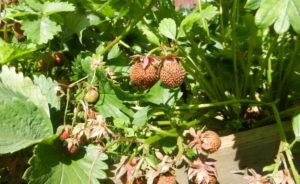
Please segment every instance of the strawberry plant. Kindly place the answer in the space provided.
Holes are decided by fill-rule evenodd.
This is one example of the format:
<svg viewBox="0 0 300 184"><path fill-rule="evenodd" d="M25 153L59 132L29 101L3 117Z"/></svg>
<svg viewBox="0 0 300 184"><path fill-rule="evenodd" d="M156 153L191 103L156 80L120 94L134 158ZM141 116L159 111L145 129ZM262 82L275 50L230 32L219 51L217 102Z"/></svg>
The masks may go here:
<svg viewBox="0 0 300 184"><path fill-rule="evenodd" d="M248 183L300 183L300 178L293 158L299 151L300 129L299 110L300 90L299 65L297 61L300 54L300 4L298 0L226 0L97 0L80 1L76 0L0 0L0 149L0 183L65 183L108 183L137 184L184 183L213 184L219 182L216 161L209 156L222 151L221 136L270 124L277 124L280 144L274 164L264 167L264 175L250 168L244 177ZM293 128L293 133L288 131L289 127Z"/></svg>

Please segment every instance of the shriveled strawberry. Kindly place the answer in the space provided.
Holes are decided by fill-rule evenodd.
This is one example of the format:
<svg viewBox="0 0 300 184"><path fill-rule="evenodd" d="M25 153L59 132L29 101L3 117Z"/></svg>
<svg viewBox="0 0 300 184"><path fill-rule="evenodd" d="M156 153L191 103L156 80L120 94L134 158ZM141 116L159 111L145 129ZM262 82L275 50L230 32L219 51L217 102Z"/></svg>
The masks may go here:
<svg viewBox="0 0 300 184"><path fill-rule="evenodd" d="M172 173L168 172L166 173L165 173L161 175L160 175L154 180L153 184L176 184L176 179L174 175Z"/></svg>
<svg viewBox="0 0 300 184"><path fill-rule="evenodd" d="M57 134L59 134L59 138L62 142L63 141L70 137L72 133L72 126L68 125L61 125L63 126L59 126L57 130Z"/></svg>
<svg viewBox="0 0 300 184"><path fill-rule="evenodd" d="M203 180L200 184L211 184L216 184L217 180L215 176L209 176L209 182L207 183L207 182ZM199 184L196 179L195 180L195 184Z"/></svg>
<svg viewBox="0 0 300 184"><path fill-rule="evenodd" d="M22 42L25 41L26 37L24 35L24 31L22 31L21 26L22 26L19 22L15 22L13 26L14 34L18 41Z"/></svg>
<svg viewBox="0 0 300 184"><path fill-rule="evenodd" d="M54 62L54 63L56 66L60 66L64 64L64 57L62 53L57 51L58 52L54 52L52 55L52 58Z"/></svg>
<svg viewBox="0 0 300 184"><path fill-rule="evenodd" d="M142 89L146 89L151 87L159 80L157 68L155 66L156 63L158 63L158 61L155 57L151 56L132 56L131 58L136 62L131 68L130 79L132 83L142 88Z"/></svg>
<svg viewBox="0 0 300 184"><path fill-rule="evenodd" d="M206 131L201 135L201 139L202 145L201 143L202 149L202 150L210 154L215 152L220 148L221 144L221 140L219 136L216 132L212 131Z"/></svg>
<svg viewBox="0 0 300 184"><path fill-rule="evenodd" d="M72 145L68 150L70 154L75 154L77 151L79 147L80 146L74 145Z"/></svg>
<svg viewBox="0 0 300 184"><path fill-rule="evenodd" d="M69 137L71 132L67 131L69 130L64 130L59 137L60 140L63 141Z"/></svg>
<svg viewBox="0 0 300 184"><path fill-rule="evenodd" d="M122 183L123 184L145 184L145 181L144 180L140 178L134 179L134 181L132 182L129 180L128 179L126 174L124 175L123 175L121 179Z"/></svg>
<svg viewBox="0 0 300 184"><path fill-rule="evenodd" d="M164 57L164 58L162 66L160 72L160 76L159 76L162 83L167 87L172 88L176 88L180 86L183 83L186 73L185 69L181 66L178 62L180 59L177 57L170 54L165 56Z"/></svg>
<svg viewBox="0 0 300 184"><path fill-rule="evenodd" d="M64 145L69 153L73 155L74 154L78 151L79 147L79 143L77 139L73 138L69 138L67 139L66 139L64 143L65 143Z"/></svg>

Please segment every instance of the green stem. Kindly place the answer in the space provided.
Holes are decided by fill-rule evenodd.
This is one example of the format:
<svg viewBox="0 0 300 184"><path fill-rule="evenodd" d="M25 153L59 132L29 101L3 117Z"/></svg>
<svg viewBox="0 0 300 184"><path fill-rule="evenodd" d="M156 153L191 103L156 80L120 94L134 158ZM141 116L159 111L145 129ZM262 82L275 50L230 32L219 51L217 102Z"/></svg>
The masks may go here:
<svg viewBox="0 0 300 184"><path fill-rule="evenodd" d="M159 47L156 47L148 52L147 55L148 56L152 55L155 51L161 50L161 49L160 45Z"/></svg>
<svg viewBox="0 0 300 184"><path fill-rule="evenodd" d="M74 110L74 113L72 123L72 127L74 127L76 122L78 113L79 111L78 110L80 106L80 104L79 102ZM85 117L85 119L86 119L86 118Z"/></svg>
<svg viewBox="0 0 300 184"><path fill-rule="evenodd" d="M184 145L183 141L184 143L183 138L182 136L178 136L177 140L178 152L177 157L176 155L177 159L181 159L183 155L184 151Z"/></svg>
<svg viewBox="0 0 300 184"><path fill-rule="evenodd" d="M231 24L232 26L232 38L233 36L232 44L233 58L234 76L235 90L235 94L238 99L240 97L239 90L239 86L238 81L239 83L238 76L237 58L237 44L238 42L236 32L236 23L237 19L238 5L238 0L234 0L233 4Z"/></svg>
<svg viewBox="0 0 300 184"><path fill-rule="evenodd" d="M271 104L272 109L277 125L278 128L281 141L286 142L287 140L285 134L284 128L281 121L280 116L280 114L276 106L276 104Z"/></svg>
<svg viewBox="0 0 300 184"><path fill-rule="evenodd" d="M69 103L70 97L70 90L71 89L67 88L67 95L66 93L67 97L66 105L65 109L64 114L64 125L66 125L66 118L68 110Z"/></svg>
<svg viewBox="0 0 300 184"><path fill-rule="evenodd" d="M271 60L270 58L276 45L278 37L278 35L276 35L273 39L270 47L267 53L264 63L267 63L267 81L269 86L271 86L272 82L272 65Z"/></svg>
<svg viewBox="0 0 300 184"><path fill-rule="evenodd" d="M186 67L187 72L193 75L192 76L196 78L196 79L203 87L207 96L208 96L211 101L215 101L216 97L216 94L214 94L214 91L211 86L204 78L201 71L198 67L194 60L191 57L188 53L186 53L185 49L184 49L180 47L179 48L186 56L186 58L191 62L186 62L187 65L189 65L189 67ZM193 69L197 70L195 71L191 70Z"/></svg>
<svg viewBox="0 0 300 184"><path fill-rule="evenodd" d="M178 135L175 131L174 133L172 132L163 130L157 127L150 125L149 124L149 129L156 132L157 133L163 136L168 137L177 137Z"/></svg>
<svg viewBox="0 0 300 184"><path fill-rule="evenodd" d="M286 154L288 162L291 168L292 173L294 177L295 181L296 184L300 184L300 178L297 170L295 165L293 161L293 157L292 153L290 149L286 149Z"/></svg>
<svg viewBox="0 0 300 184"><path fill-rule="evenodd" d="M281 140L284 147L284 148L288 162L291 168L292 173L295 180L296 184L299 184L300 183L299 179L299 175L296 168L294 163L293 160L293 156L291 150L289 148L289 144L288 146L287 139L285 133L279 113L278 108L277 109L276 104L271 104L271 105L275 118L277 124L280 137Z"/></svg>
<svg viewBox="0 0 300 184"><path fill-rule="evenodd" d="M67 86L68 88L72 88L73 87L78 83L79 83L88 78L88 76L86 76L78 80Z"/></svg>
<svg viewBox="0 0 300 184"><path fill-rule="evenodd" d="M296 143L300 141L300 138L295 138L297 139L294 139L292 143L289 145L289 149L292 149Z"/></svg>
<svg viewBox="0 0 300 184"><path fill-rule="evenodd" d="M175 109L177 110L181 110L198 109L209 108L211 107L222 106L231 104L242 103L256 104L261 105L269 105L270 103L261 102L257 101L244 99L239 99L241 100L233 100L218 102L203 104L192 105L176 106Z"/></svg>

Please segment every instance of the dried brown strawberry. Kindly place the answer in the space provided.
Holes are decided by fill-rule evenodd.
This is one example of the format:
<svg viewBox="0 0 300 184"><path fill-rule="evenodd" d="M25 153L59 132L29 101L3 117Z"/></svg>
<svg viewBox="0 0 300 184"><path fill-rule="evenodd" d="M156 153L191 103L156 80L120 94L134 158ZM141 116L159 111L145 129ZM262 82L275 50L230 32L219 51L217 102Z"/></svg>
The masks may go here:
<svg viewBox="0 0 300 184"><path fill-rule="evenodd" d="M256 172L256 171L252 169L248 169L247 171L247 175L243 177L245 178L243 179L246 179L248 183L249 184L271 184L268 180L261 175L257 173Z"/></svg>
<svg viewBox="0 0 300 184"><path fill-rule="evenodd" d="M68 125L62 125L61 127L60 125L57 129L57 133L59 134L59 138L62 142L63 141L70 137L72 133L72 126Z"/></svg>
<svg viewBox="0 0 300 184"><path fill-rule="evenodd" d="M206 181L202 181L201 184L215 184L217 183L217 180L215 176L209 176L209 181L210 182L206 183ZM197 179L195 177L195 184L198 184L200 183L197 183Z"/></svg>
<svg viewBox="0 0 300 184"><path fill-rule="evenodd" d="M213 182L216 182L217 176L217 172L215 166L215 160L210 159L206 159L202 157L198 157L197 159L192 162L189 166L188 173L189 180L193 180L196 184L213 184Z"/></svg>
<svg viewBox="0 0 300 184"><path fill-rule="evenodd" d="M174 164L174 160L170 157L166 155L164 155L158 151L155 152L157 158L160 160L160 163L158 164L154 167L151 165L148 166L148 170L146 175L147 181L147 183L152 184L160 184L166 182L173 183L175 184L176 182L175 177L172 173L173 168Z"/></svg>
<svg viewBox="0 0 300 184"><path fill-rule="evenodd" d="M104 117L100 115L96 115L96 119L88 119L89 134L88 139L93 139L91 140L100 139L103 137L115 136L114 134L108 127Z"/></svg>
<svg viewBox="0 0 300 184"><path fill-rule="evenodd" d="M205 131L201 136L201 144L202 150L210 154L215 152L220 148L221 144L221 140L219 136L216 132L212 131Z"/></svg>
<svg viewBox="0 0 300 184"><path fill-rule="evenodd" d="M65 61L63 54L61 52L57 51L58 52L53 52L52 54L52 58L54 62L55 65L58 66L62 66L64 63L64 59Z"/></svg>
<svg viewBox="0 0 300 184"><path fill-rule="evenodd" d="M142 174L138 167L138 163L144 160L141 160L137 157L131 159L125 156L123 156L120 161L120 163L116 164L115 176L115 180L121 179L122 184L141 184L145 183L143 179L141 178Z"/></svg>
<svg viewBox="0 0 300 184"><path fill-rule="evenodd" d="M189 130L185 130L184 132L184 136L187 137L187 135L191 136L188 138L190 139L189 142L188 146L192 149L195 149L199 151L202 150L202 145L201 136L203 131L202 130L198 130L197 133L195 129L191 127Z"/></svg>
<svg viewBox="0 0 300 184"><path fill-rule="evenodd" d="M75 154L78 150L80 145L79 144L78 140L74 138L69 138L65 140L65 144L67 151L71 154Z"/></svg>
<svg viewBox="0 0 300 184"><path fill-rule="evenodd" d="M155 57L151 56L133 56L132 59L136 62L131 68L130 78L132 83L144 89L146 89L152 87L158 80L158 74L157 69L155 66L155 65L158 61Z"/></svg>
<svg viewBox="0 0 300 184"><path fill-rule="evenodd" d="M166 87L173 88L179 87L183 82L185 77L186 73L185 69L178 63L179 58L171 55L167 55L164 60L160 72L160 79L161 81Z"/></svg>
<svg viewBox="0 0 300 184"><path fill-rule="evenodd" d="M90 105L87 109L86 114L87 119L96 119L96 116L97 114L93 108L94 107L90 107Z"/></svg>
<svg viewBox="0 0 300 184"><path fill-rule="evenodd" d="M59 137L61 141L63 141L69 137L71 133L71 129L69 132L69 130L65 130L61 133L60 137Z"/></svg>
<svg viewBox="0 0 300 184"><path fill-rule="evenodd" d="M162 174L155 178L154 182L152 183L155 184L176 184L176 179L174 175L172 173L168 172L163 174Z"/></svg>
<svg viewBox="0 0 300 184"><path fill-rule="evenodd" d="M81 145L86 143L90 133L90 128L88 127L86 127L85 123L78 123L73 129L72 134L73 138L77 139L78 143Z"/></svg>
<svg viewBox="0 0 300 184"><path fill-rule="evenodd" d="M24 31L21 30L21 23L17 22L15 22L13 26L14 34L14 35L17 39L17 40L21 42L25 41L26 37L24 35Z"/></svg>

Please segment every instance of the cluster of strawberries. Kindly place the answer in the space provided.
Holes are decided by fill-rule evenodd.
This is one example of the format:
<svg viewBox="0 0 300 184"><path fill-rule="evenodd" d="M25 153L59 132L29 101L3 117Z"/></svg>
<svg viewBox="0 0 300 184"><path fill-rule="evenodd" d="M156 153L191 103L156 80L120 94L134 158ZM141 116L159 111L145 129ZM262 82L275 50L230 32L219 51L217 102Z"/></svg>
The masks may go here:
<svg viewBox="0 0 300 184"><path fill-rule="evenodd" d="M150 184L176 184L176 177L173 171L179 166L185 165L187 174L189 180L196 184L215 184L217 181L217 174L215 166L215 161L211 159L207 158L207 155L215 152L219 149L221 145L221 141L219 135L212 131L206 131L200 130L196 132L193 128L191 128L183 133L186 137L187 143L187 149L192 149L199 153L195 159L191 161L185 156L173 158L167 155L164 155L158 151L155 152L156 157L160 162L155 165L146 159L141 157L137 157L129 158L125 156L121 158L120 163L116 164L115 174L115 178L113 179L116 183L129 184L141 184L145 183Z"/></svg>
<svg viewBox="0 0 300 184"><path fill-rule="evenodd" d="M170 54L160 57L149 55L144 56L140 55L136 55L131 57L135 63L132 67L130 77L132 83L144 89L151 88L159 79L166 87L173 88L179 87L182 84L186 74L185 70L179 63L180 58Z"/></svg>
<svg viewBox="0 0 300 184"><path fill-rule="evenodd" d="M89 113L87 123L80 123L76 124L73 128L71 125L63 125L58 128L58 132L60 140L64 142L64 146L69 153L74 154L75 154L80 147L80 146L85 144L88 143L99 143L100 141L103 137L107 137L114 136L114 134L107 126L107 124L104 118L90 109L88 109L87 113Z"/></svg>

